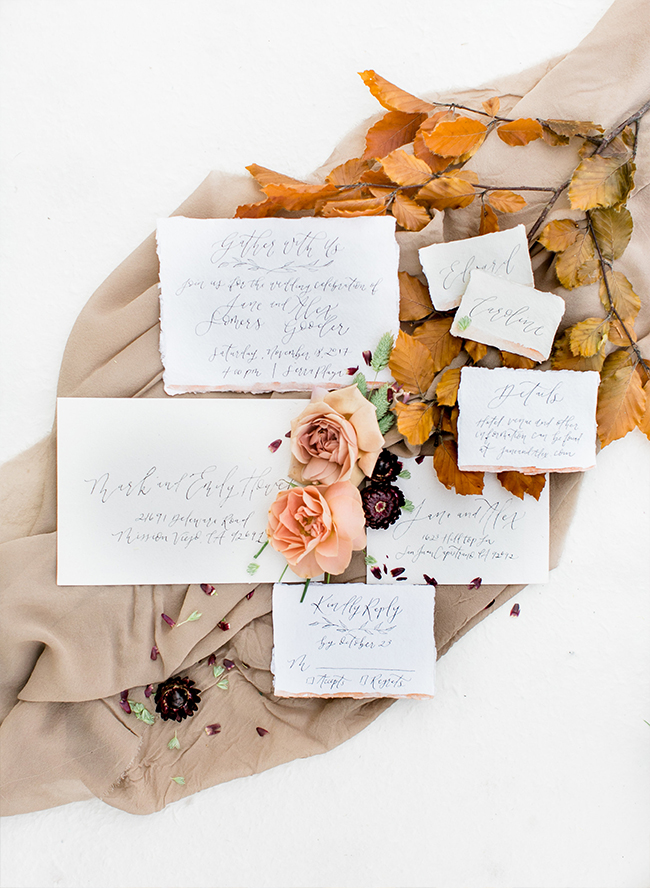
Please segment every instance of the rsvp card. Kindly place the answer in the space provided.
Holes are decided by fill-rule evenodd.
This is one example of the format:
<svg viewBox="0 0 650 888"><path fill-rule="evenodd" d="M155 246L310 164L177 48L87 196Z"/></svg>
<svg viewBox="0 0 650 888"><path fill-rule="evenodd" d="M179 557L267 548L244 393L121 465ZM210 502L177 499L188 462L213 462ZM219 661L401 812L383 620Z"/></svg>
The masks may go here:
<svg viewBox="0 0 650 888"><path fill-rule="evenodd" d="M277 581L287 562L269 545L259 557L254 579L247 569L266 539L267 512L278 491L288 488L289 440L284 438L292 419L305 407L305 400L215 399L58 399L58 585L97 585ZM278 440L282 442L275 452L268 445Z"/></svg>
<svg viewBox="0 0 650 888"><path fill-rule="evenodd" d="M242 391L255 392L306 390L317 384L335 388L350 384L349 368L360 365L363 350L373 350L385 332L397 335L399 305L398 252L394 217L267 219L196 219L174 217L158 221L157 237L161 287L161 352L166 392ZM377 380L389 381L389 371L382 371Z"/></svg>
<svg viewBox="0 0 650 888"><path fill-rule="evenodd" d="M458 400L458 464L460 469L493 472L514 470L527 474L580 471L594 467L596 455L596 409L600 375L594 371L547 371L498 368L493 370L476 367L464 367L461 372Z"/></svg>
<svg viewBox="0 0 650 888"><path fill-rule="evenodd" d="M434 307L440 311L447 311L458 306L469 282L471 272L477 269L510 281L532 287L534 282L525 229L522 224L514 228L471 238L428 246L419 250L419 258L428 282L431 297Z"/></svg>
<svg viewBox="0 0 650 888"><path fill-rule="evenodd" d="M384 588L359 584L322 584L311 583L301 603L302 588L278 584L273 588L273 620L274 644L272 665L275 695L283 697L315 696L324 697L429 697L434 695L436 651L433 631L435 589L430 586L397 585Z"/></svg>
<svg viewBox="0 0 650 888"><path fill-rule="evenodd" d="M397 522L385 530L367 529L367 552L375 561L367 570L367 582L397 584L403 581L414 584L426 583L425 576L446 584L468 584L478 576L485 584L518 583L542 583L548 581L549 561L549 502L548 479L538 501L526 494L523 501L505 490L494 475L485 474L483 494L462 496L446 488L437 478L430 456L420 465L408 460L411 479L399 479L399 486L414 508L411 512L403 510Z"/></svg>

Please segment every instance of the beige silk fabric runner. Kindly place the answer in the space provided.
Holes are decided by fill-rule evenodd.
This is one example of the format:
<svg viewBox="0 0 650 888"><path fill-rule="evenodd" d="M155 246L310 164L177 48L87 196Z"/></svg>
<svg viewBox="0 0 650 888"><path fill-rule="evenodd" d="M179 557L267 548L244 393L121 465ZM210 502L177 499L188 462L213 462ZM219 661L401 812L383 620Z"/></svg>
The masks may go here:
<svg viewBox="0 0 650 888"><path fill-rule="evenodd" d="M0 566L3 618L1 673L2 814L27 812L93 797L133 813L148 813L208 786L330 749L362 729L392 703L388 700L275 699L269 670L272 644L270 585L218 585L219 567L204 581L216 584L218 595L208 598L197 585L62 587L56 585L55 430L49 437L0 470L2 508ZM489 95L500 94L506 115L594 120L609 128L641 107L650 95L650 7L645 0L618 0L584 42L564 59L508 80L493 89L449 96L474 106ZM158 264L152 235L98 289L78 318L67 345L60 374L60 397L164 397L158 348ZM565 180L576 162L574 148L551 148L539 141L525 148L509 148L492 136L470 163L482 181L507 186L544 184L554 186ZM635 222L633 239L618 266L633 283L645 303L636 327L645 355L650 346L650 280L649 120L641 121L635 192L628 204ZM440 654L522 586L442 587L436 593L436 639ZM151 727L119 708L121 690L142 701L143 687L180 673L192 678L203 693L199 712L179 725L159 720ZM177 212L193 217L231 217L238 204L260 199L252 181L212 173ZM475 207L437 216L422 233L399 233L402 269L418 274L417 248L428 243L473 235L478 229ZM595 285L567 293L557 286L546 252L534 254L537 287L561 293L568 300L564 325L602 312ZM571 517L580 476L554 474L551 481L551 560L556 564ZM236 661L227 693L219 689L206 659L213 652ZM365 126L338 149L329 165L359 154ZM203 618L172 631L159 618L162 611L182 620L197 608ZM528 195L530 206L511 221L532 224L543 201ZM343 579L363 581L364 559L357 554ZM169 756L166 745L177 727L182 750ZM222 733L209 737L203 728L220 722ZM149 656L154 643L161 652L155 663ZM170 779L180 773L186 779L183 787ZM563 202L550 218L566 215ZM223 619L231 625L225 633L216 624ZM270 732L261 738L255 727Z"/></svg>

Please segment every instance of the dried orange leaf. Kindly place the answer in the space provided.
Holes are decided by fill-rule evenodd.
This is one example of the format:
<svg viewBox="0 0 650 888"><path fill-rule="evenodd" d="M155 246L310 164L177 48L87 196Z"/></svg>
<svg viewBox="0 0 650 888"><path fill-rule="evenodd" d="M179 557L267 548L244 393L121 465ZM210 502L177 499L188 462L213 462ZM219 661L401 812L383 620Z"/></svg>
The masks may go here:
<svg viewBox="0 0 650 888"><path fill-rule="evenodd" d="M400 272L398 276L400 289L400 304L399 317L400 321L418 321L434 311L428 289L418 278L405 272Z"/></svg>
<svg viewBox="0 0 650 888"><path fill-rule="evenodd" d="M487 127L479 121L468 117L461 117L454 121L441 121L431 133L424 133L423 138L426 145L434 154L453 157L459 157L477 147L483 142L487 133Z"/></svg>
<svg viewBox="0 0 650 888"><path fill-rule="evenodd" d="M436 387L436 397L439 405L453 407L457 402L457 397L460 380L461 368L453 368L445 371L440 378Z"/></svg>
<svg viewBox="0 0 650 888"><path fill-rule="evenodd" d="M568 190L569 201L572 208L586 210L598 207L610 207L624 202L633 187L635 165L624 156L604 157L600 155L595 155L582 160L574 172Z"/></svg>
<svg viewBox="0 0 650 888"><path fill-rule="evenodd" d="M364 173L361 177L361 182L379 186L387 186L394 189L394 184L385 174L381 169L374 170L372 169Z"/></svg>
<svg viewBox="0 0 650 888"><path fill-rule="evenodd" d="M419 231L425 227L431 221L431 217L426 209L405 195L400 194L396 195L392 205L392 213L400 226L405 229L411 231Z"/></svg>
<svg viewBox="0 0 650 888"><path fill-rule="evenodd" d="M601 318L589 318L576 324L570 328L569 341L572 353L577 356L592 357L601 351L607 341L610 325L609 321Z"/></svg>
<svg viewBox="0 0 650 888"><path fill-rule="evenodd" d="M520 118L497 127L497 132L502 141L511 146L522 146L526 145L542 136L542 127L539 121L528 118Z"/></svg>
<svg viewBox="0 0 650 888"><path fill-rule="evenodd" d="M330 201L325 203L321 209L320 214L325 217L350 217L384 215L386 212L386 200L379 198L366 198L368 199L352 200Z"/></svg>
<svg viewBox="0 0 650 888"><path fill-rule="evenodd" d="M597 414L598 436L603 447L624 436L642 422L646 407L646 393L632 363L625 363L620 359L613 361L619 353L615 352L605 360L601 383L599 388ZM608 364L611 360L612 368L622 363L620 367L611 373Z"/></svg>
<svg viewBox="0 0 650 888"><path fill-rule="evenodd" d="M494 209L500 212L507 213L512 213L517 212L527 206L527 201L520 195L508 190L496 190L488 193L486 198Z"/></svg>
<svg viewBox="0 0 650 888"><path fill-rule="evenodd" d="M398 111L389 111L385 116L370 128L366 136L366 149L361 159L376 158L383 158L395 149L412 141L425 115L421 114L409 114Z"/></svg>
<svg viewBox="0 0 650 888"><path fill-rule="evenodd" d="M630 337L636 343L637 338L632 321L627 322L624 329L622 324L615 317L611 321L608 336L608 340L613 346L626 347L630 345ZM630 335L629 338L625 331L626 330Z"/></svg>
<svg viewBox="0 0 650 888"><path fill-rule="evenodd" d="M417 194L417 198L428 201L432 207L441 210L449 208L455 209L468 206L474 200L475 191L472 183L461 177L442 176L425 185Z"/></svg>
<svg viewBox="0 0 650 888"><path fill-rule="evenodd" d="M439 480L448 489L455 489L459 495L481 494L484 486L484 476L482 472L464 472L458 469L457 458L457 448L455 442L451 440L443 440L434 452L433 465Z"/></svg>
<svg viewBox="0 0 650 888"><path fill-rule="evenodd" d="M613 307L624 322L633 322L641 308L641 299L634 291L630 282L622 272L607 270L607 282L611 296ZM610 303L605 282L601 278L599 290L599 294L601 302L607 311L610 311Z"/></svg>
<svg viewBox="0 0 650 888"><path fill-rule="evenodd" d="M499 231L499 224L497 216L494 210L488 204L482 204L480 211L480 216L479 235L483 235L489 233Z"/></svg>
<svg viewBox="0 0 650 888"><path fill-rule="evenodd" d="M336 193L335 187L331 185L309 185L299 182L297 187L280 184L266 184L263 189L269 198L273 199L283 208L290 211L309 209L313 208L318 201Z"/></svg>
<svg viewBox="0 0 650 888"><path fill-rule="evenodd" d="M287 185L293 187L307 184L296 179L255 164L245 167L262 187L270 184L281 185Z"/></svg>
<svg viewBox="0 0 650 888"><path fill-rule="evenodd" d="M500 107L500 101L499 97L495 96L483 102L482 106L485 112L493 116L499 113Z"/></svg>
<svg viewBox="0 0 650 888"><path fill-rule="evenodd" d="M392 181L401 186L423 186L431 177L431 170L425 162L401 149L397 149L382 159L381 165L385 173Z"/></svg>
<svg viewBox="0 0 650 888"><path fill-rule="evenodd" d="M514 471L507 471L505 472L497 473L497 477L503 487L509 492L523 500L525 494L529 494L536 500L538 500L545 486L546 480L546 475L542 473L533 475L527 475Z"/></svg>
<svg viewBox="0 0 650 888"><path fill-rule="evenodd" d="M560 136L567 138L575 136L581 136L586 137L595 136L603 132L603 128L589 121L549 119L544 121L545 125L555 133Z"/></svg>
<svg viewBox="0 0 650 888"><path fill-rule="evenodd" d="M354 184L359 182L363 174L369 170L369 161L358 158L353 158L333 168L326 178L326 182L335 186L345 186Z"/></svg>
<svg viewBox="0 0 650 888"><path fill-rule="evenodd" d="M438 173L444 170L454 162L454 158L450 157L445 157L435 154L429 150L425 143L421 127L414 139L413 146L414 155L425 162L434 174Z"/></svg>
<svg viewBox="0 0 650 888"><path fill-rule="evenodd" d="M573 355L570 346L570 333L567 329L559 339L555 342L551 359L551 365L553 370L560 370L565 369L578 371L601 370L605 358L604 353L600 353L592 357L588 358Z"/></svg>
<svg viewBox="0 0 650 888"><path fill-rule="evenodd" d="M476 363L482 359L487 353L487 345L466 339L463 344L464 349L471 357L474 363Z"/></svg>
<svg viewBox="0 0 650 888"><path fill-rule="evenodd" d="M372 94L385 108L409 113L426 113L434 110L435 106L422 100L403 90L382 77L372 70L368 70L358 73Z"/></svg>
<svg viewBox="0 0 650 888"><path fill-rule="evenodd" d="M393 405L397 416L397 429L411 445L421 445L429 438L437 420L438 411L432 403L418 402L404 404L398 401Z"/></svg>
<svg viewBox="0 0 650 888"><path fill-rule="evenodd" d="M600 267L595 252L593 242L588 230L579 231L574 242L565 250L557 255L555 269L559 281L566 289L572 289L581 285L594 282L600 275Z"/></svg>
<svg viewBox="0 0 650 888"><path fill-rule="evenodd" d="M503 366L513 369L531 369L538 365L530 358L505 351L500 352Z"/></svg>
<svg viewBox="0 0 650 888"><path fill-rule="evenodd" d="M280 203L275 199L267 198L267 199L254 203L239 206L236 211L235 218L262 218L276 216L283 209Z"/></svg>
<svg viewBox="0 0 650 888"><path fill-rule="evenodd" d="M432 356L426 347L418 341L402 331L399 331L396 342L392 350L389 362L389 369L396 382L412 393L425 394L432 383L435 372Z"/></svg>
<svg viewBox="0 0 650 888"><path fill-rule="evenodd" d="M570 219L560 219L549 222L543 229L537 240L547 249L552 252L561 252L565 250L574 243L579 233L579 229L576 223Z"/></svg>
<svg viewBox="0 0 650 888"><path fill-rule="evenodd" d="M570 141L569 137L557 134L547 126L543 124L542 127L542 140L551 146L565 145Z"/></svg>
<svg viewBox="0 0 650 888"><path fill-rule="evenodd" d="M611 208L594 210L589 214L599 247L604 258L610 261L620 258L629 243L632 234L633 226L632 216L625 206L618 210Z"/></svg>
<svg viewBox="0 0 650 888"><path fill-rule="evenodd" d="M455 357L459 354L462 347L462 339L451 335L449 331L454 317L442 317L428 320L414 331L414 338L428 349L432 357L435 374L448 366Z"/></svg>
<svg viewBox="0 0 650 888"><path fill-rule="evenodd" d="M643 390L646 397L646 405L643 413L638 423L639 428L650 440L650 381L643 386Z"/></svg>
<svg viewBox="0 0 650 888"><path fill-rule="evenodd" d="M443 408L442 413L442 430L452 434L455 440L458 441L457 421L458 423L459 410L457 406L453 406L452 408Z"/></svg>

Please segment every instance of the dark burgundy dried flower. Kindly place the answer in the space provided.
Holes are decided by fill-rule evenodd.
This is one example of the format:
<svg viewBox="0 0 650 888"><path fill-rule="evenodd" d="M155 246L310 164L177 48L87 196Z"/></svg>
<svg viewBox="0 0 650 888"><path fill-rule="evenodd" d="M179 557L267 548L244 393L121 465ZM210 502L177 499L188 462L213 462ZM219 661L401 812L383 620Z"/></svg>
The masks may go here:
<svg viewBox="0 0 650 888"><path fill-rule="evenodd" d="M291 430L290 430L283 436L286 438L290 438L291 436Z"/></svg>
<svg viewBox="0 0 650 888"><path fill-rule="evenodd" d="M205 731L208 736L216 735L221 732L221 726L218 722L214 724L208 725L205 727Z"/></svg>
<svg viewBox="0 0 650 888"><path fill-rule="evenodd" d="M128 689L122 691L120 695L120 705L123 710L128 714L130 714L132 710L128 701L128 694L129 692Z"/></svg>
<svg viewBox="0 0 650 888"><path fill-rule="evenodd" d="M145 698L149 698L153 692L153 684L148 684L144 691Z"/></svg>
<svg viewBox="0 0 650 888"><path fill-rule="evenodd" d="M157 659L159 655L159 650L155 644L151 649L150 658L153 661L157 660Z"/></svg>
<svg viewBox="0 0 650 888"><path fill-rule="evenodd" d="M510 616L517 617L519 616L520 612L520 605L517 603L515 603L512 608L510 612Z"/></svg>
<svg viewBox="0 0 650 888"><path fill-rule="evenodd" d="M249 600L253 597L255 590L252 590L245 596L247 600Z"/></svg>
<svg viewBox="0 0 650 888"><path fill-rule="evenodd" d="M400 489L390 485L376 486L372 483L361 492L362 503L367 526L376 529L385 529L398 520L401 513L401 508L405 503L404 495Z"/></svg>
<svg viewBox="0 0 650 888"><path fill-rule="evenodd" d="M468 589L472 590L475 589L479 589L481 586L482 582L482 578L481 577L477 577L472 580L468 586Z"/></svg>
<svg viewBox="0 0 650 888"><path fill-rule="evenodd" d="M208 658L208 666L214 666L216 662L216 654L212 653Z"/></svg>
<svg viewBox="0 0 650 888"><path fill-rule="evenodd" d="M390 572L393 577L397 577L404 573L405 572L405 568L401 567L397 567L392 569L391 570Z"/></svg>
<svg viewBox="0 0 650 888"><path fill-rule="evenodd" d="M188 678L182 678L176 675L158 686L155 695L156 710L163 720L175 720L179 722L186 718L191 717L198 708L202 692L194 687L194 681Z"/></svg>
<svg viewBox="0 0 650 888"><path fill-rule="evenodd" d="M493 606L495 602L496 599L492 599L485 607L484 610L486 610Z"/></svg>
<svg viewBox="0 0 650 888"><path fill-rule="evenodd" d="M227 631L231 628L229 623L224 621L220 621L217 625L222 631Z"/></svg>
<svg viewBox="0 0 650 888"><path fill-rule="evenodd" d="M371 366L372 356L372 352L369 350L364 350L362 354L365 362L367 366Z"/></svg>
<svg viewBox="0 0 650 888"><path fill-rule="evenodd" d="M259 736L262 737L269 733L270 732L266 729L261 727L256 727L256 730Z"/></svg>
<svg viewBox="0 0 650 888"><path fill-rule="evenodd" d="M403 467L403 463L399 460L397 456L387 449L383 449L379 455L373 472L371 478L372 484L379 486L390 484L397 479Z"/></svg>
<svg viewBox="0 0 650 888"><path fill-rule="evenodd" d="M275 440L271 442L268 446L269 452L274 453L278 450L282 443L282 439L275 439Z"/></svg>
<svg viewBox="0 0 650 888"><path fill-rule="evenodd" d="M376 579L380 580L382 575L381 570L378 566L375 566L371 568L371 572Z"/></svg>
<svg viewBox="0 0 650 888"><path fill-rule="evenodd" d="M425 458L423 454L415 458L415 463L419 465L423 462Z"/></svg>
<svg viewBox="0 0 650 888"><path fill-rule="evenodd" d="M426 584L431 585L435 587L437 587L438 584L436 579L425 574L423 574L423 578L424 578Z"/></svg>
<svg viewBox="0 0 650 888"><path fill-rule="evenodd" d="M170 617L164 613L162 613L161 616L164 621L172 628L176 625L176 621L175 621Z"/></svg>
<svg viewBox="0 0 650 888"><path fill-rule="evenodd" d="M396 578L397 583L398 582L403 581L407 581L409 577L405 576L400 576Z"/></svg>
<svg viewBox="0 0 650 888"><path fill-rule="evenodd" d="M214 586L210 584L201 584L200 587L205 594L209 596L213 596L216 590Z"/></svg>
<svg viewBox="0 0 650 888"><path fill-rule="evenodd" d="M229 659L224 659L223 661L223 665L227 672L235 668L235 662Z"/></svg>
<svg viewBox="0 0 650 888"><path fill-rule="evenodd" d="M355 367L351 367L347 368L347 375L353 376L357 373L359 368L358 365Z"/></svg>

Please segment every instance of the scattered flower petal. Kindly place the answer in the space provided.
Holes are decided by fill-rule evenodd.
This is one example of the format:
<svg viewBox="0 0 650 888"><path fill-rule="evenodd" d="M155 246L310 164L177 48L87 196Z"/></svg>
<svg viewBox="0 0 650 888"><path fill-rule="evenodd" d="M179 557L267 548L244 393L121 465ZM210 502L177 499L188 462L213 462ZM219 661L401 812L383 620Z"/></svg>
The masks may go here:
<svg viewBox="0 0 650 888"><path fill-rule="evenodd" d="M393 399L395 395L395 390L393 387L389 387L386 394L388 402L390 403Z"/></svg>
<svg viewBox="0 0 650 888"><path fill-rule="evenodd" d="M222 631L227 631L231 628L229 623L224 621L220 621L217 625Z"/></svg>
<svg viewBox="0 0 650 888"><path fill-rule="evenodd" d="M383 564L383 572L386 576L388 572L388 570L386 564Z"/></svg>
<svg viewBox="0 0 650 888"><path fill-rule="evenodd" d="M362 354L365 362L367 366L371 366L372 356L372 352L369 350L364 350Z"/></svg>
<svg viewBox="0 0 650 888"><path fill-rule="evenodd" d="M431 585L435 587L437 587L438 584L436 579L425 574L423 574L423 578L424 578L426 584Z"/></svg>
<svg viewBox="0 0 650 888"><path fill-rule="evenodd" d="M520 605L517 603L515 603L512 608L510 612L510 616L513 617L518 617L520 613Z"/></svg>
<svg viewBox="0 0 650 888"><path fill-rule="evenodd" d="M153 661L157 660L157 659L159 655L159 650L155 644L151 649L150 658Z"/></svg>
<svg viewBox="0 0 650 888"><path fill-rule="evenodd" d="M218 734L221 730L221 726L218 722L214 724L208 725L205 727L205 731L208 736L212 736Z"/></svg>
<svg viewBox="0 0 650 888"><path fill-rule="evenodd" d="M391 570L390 572L393 577L397 577L404 573L405 572L405 568L401 567L397 567L392 569Z"/></svg>
<svg viewBox="0 0 650 888"><path fill-rule="evenodd" d="M235 662L229 659L224 659L223 661L223 665L228 672L234 668L235 668Z"/></svg>
<svg viewBox="0 0 650 888"><path fill-rule="evenodd" d="M425 457L424 455L421 455L415 458L415 463L419 465L424 461Z"/></svg>
<svg viewBox="0 0 650 888"><path fill-rule="evenodd" d="M128 689L121 692L120 697L120 705L123 710L128 714L130 714L132 710L128 700Z"/></svg>
<svg viewBox="0 0 650 888"><path fill-rule="evenodd" d="M479 589L481 586L482 582L482 578L481 577L477 577L472 580L468 586L468 589L472 590L473 589Z"/></svg>
<svg viewBox="0 0 650 888"><path fill-rule="evenodd" d="M494 599L488 603L485 607L484 610L486 610L493 606L495 602L496 599Z"/></svg>
<svg viewBox="0 0 650 888"><path fill-rule="evenodd" d="M214 595L216 590L214 586L210 584L201 584L200 588L206 595L210 596Z"/></svg>
<svg viewBox="0 0 650 888"><path fill-rule="evenodd" d="M252 590L245 596L247 600L249 600L253 597L255 590Z"/></svg>
<svg viewBox="0 0 650 888"><path fill-rule="evenodd" d="M161 616L164 621L172 628L176 625L176 621L175 621L170 617L164 613L162 613Z"/></svg>
<svg viewBox="0 0 650 888"><path fill-rule="evenodd" d="M278 450L282 443L282 439L276 439L268 445L268 448L271 453L275 453Z"/></svg>
<svg viewBox="0 0 650 888"><path fill-rule="evenodd" d="M375 566L371 568L371 572L374 577L379 580L382 576L380 568Z"/></svg>
<svg viewBox="0 0 650 888"><path fill-rule="evenodd" d="M208 658L208 666L213 666L216 662L216 654L212 653Z"/></svg>
<svg viewBox="0 0 650 888"><path fill-rule="evenodd" d="M358 366L354 367L351 367L347 368L347 374L351 376L354 376L357 372L359 368Z"/></svg>
<svg viewBox="0 0 650 888"><path fill-rule="evenodd" d="M145 698L149 698L153 692L153 684L148 684L144 691Z"/></svg>
<svg viewBox="0 0 650 888"><path fill-rule="evenodd" d="M261 727L256 727L256 730L259 736L262 737L269 733L270 732L266 729Z"/></svg>

